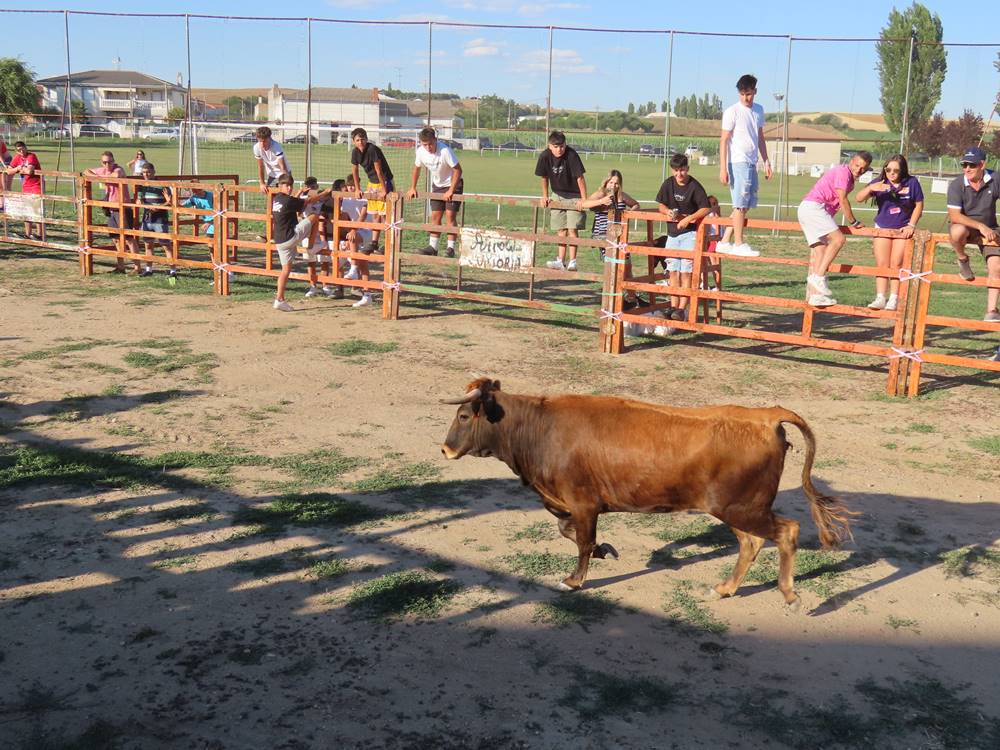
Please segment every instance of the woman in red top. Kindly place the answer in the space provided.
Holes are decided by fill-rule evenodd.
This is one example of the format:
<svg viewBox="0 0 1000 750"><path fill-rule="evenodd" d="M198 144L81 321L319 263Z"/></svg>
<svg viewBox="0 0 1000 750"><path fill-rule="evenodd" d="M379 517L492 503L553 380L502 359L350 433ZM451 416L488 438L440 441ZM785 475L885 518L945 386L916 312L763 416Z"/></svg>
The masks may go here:
<svg viewBox="0 0 1000 750"><path fill-rule="evenodd" d="M42 195L42 177L36 173L42 170L37 156L29 151L24 141L16 141L15 146L16 154L4 170L5 177L10 177L20 173L22 181L21 191L23 194ZM26 220L25 225L25 237L31 240L33 223ZM37 239L43 239L43 227L42 223L37 223L38 228Z"/></svg>

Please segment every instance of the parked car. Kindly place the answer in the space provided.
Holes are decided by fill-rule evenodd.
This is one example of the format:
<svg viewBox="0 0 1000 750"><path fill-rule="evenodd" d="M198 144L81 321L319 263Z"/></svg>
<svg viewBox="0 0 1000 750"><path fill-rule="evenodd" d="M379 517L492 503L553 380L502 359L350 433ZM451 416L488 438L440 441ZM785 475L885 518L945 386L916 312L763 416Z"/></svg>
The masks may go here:
<svg viewBox="0 0 1000 750"><path fill-rule="evenodd" d="M504 151L534 151L535 149L520 142L515 140L504 143L499 146L497 150Z"/></svg>
<svg viewBox="0 0 1000 750"><path fill-rule="evenodd" d="M451 139L443 139L438 139L443 142L447 145L453 150L463 150L463 145L459 142L455 140Z"/></svg>
<svg viewBox="0 0 1000 750"><path fill-rule="evenodd" d="M119 138L119 134L113 132L103 125L93 124L81 124L79 127L79 137L108 138Z"/></svg>
<svg viewBox="0 0 1000 750"><path fill-rule="evenodd" d="M491 139L487 137L480 137L479 140L479 147L483 149L493 148L493 145Z"/></svg>
<svg viewBox="0 0 1000 750"><path fill-rule="evenodd" d="M398 148L416 148L416 142L414 138L400 137L390 137L382 140L381 144L383 147Z"/></svg>
<svg viewBox="0 0 1000 750"><path fill-rule="evenodd" d="M655 147L651 144L642 144L640 147L638 152L640 156L654 156L655 151Z"/></svg>
<svg viewBox="0 0 1000 750"><path fill-rule="evenodd" d="M293 144L303 144L306 142L306 138L305 134L301 134L285 139L284 143ZM317 136L313 135L310 135L309 142L314 145L319 143Z"/></svg>
<svg viewBox="0 0 1000 750"><path fill-rule="evenodd" d="M248 131L248 132L235 136L230 139L231 142L256 142L256 131Z"/></svg>
<svg viewBox="0 0 1000 750"><path fill-rule="evenodd" d="M570 144L570 148L574 149L578 154L587 153L593 153L594 149L586 146Z"/></svg>
<svg viewBox="0 0 1000 750"><path fill-rule="evenodd" d="M153 129L142 138L145 140L162 139L170 141L178 140L180 133L179 128L173 127L158 127Z"/></svg>

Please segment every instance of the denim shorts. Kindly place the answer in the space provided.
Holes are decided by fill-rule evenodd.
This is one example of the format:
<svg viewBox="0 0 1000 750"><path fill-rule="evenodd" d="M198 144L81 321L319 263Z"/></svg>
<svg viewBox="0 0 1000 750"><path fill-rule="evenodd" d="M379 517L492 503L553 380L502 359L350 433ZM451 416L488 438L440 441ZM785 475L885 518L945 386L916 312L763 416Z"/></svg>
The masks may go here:
<svg viewBox="0 0 1000 750"><path fill-rule="evenodd" d="M758 193L758 177L756 165L745 163L729 163L728 172L733 208L751 209L757 207Z"/></svg>
<svg viewBox="0 0 1000 750"><path fill-rule="evenodd" d="M677 236L668 237L664 249L695 250L696 231L690 231ZM676 258L666 257L666 268L667 272L672 272L691 273L693 270L693 260L686 258Z"/></svg>

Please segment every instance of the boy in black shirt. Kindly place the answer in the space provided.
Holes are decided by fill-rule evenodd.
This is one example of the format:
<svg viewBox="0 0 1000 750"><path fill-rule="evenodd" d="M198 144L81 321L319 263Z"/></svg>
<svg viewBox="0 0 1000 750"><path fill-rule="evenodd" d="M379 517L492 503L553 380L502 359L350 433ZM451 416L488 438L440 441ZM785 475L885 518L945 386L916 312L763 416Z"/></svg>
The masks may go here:
<svg viewBox="0 0 1000 750"><path fill-rule="evenodd" d="M276 245L281 265L281 272L278 278L276 298L273 305L275 309L287 312L294 310L285 300L285 289L300 242L308 237L311 246L318 228L319 214L312 214L299 221L297 216L308 204L326 199L331 193L330 189L301 197L291 195L294 182L292 176L286 173L281 175L277 181L277 191L272 198L272 238Z"/></svg>
<svg viewBox="0 0 1000 750"><path fill-rule="evenodd" d="M588 196L584 175L585 169L581 159L575 150L567 146L564 132L553 131L549 136L547 149L540 154L535 169L535 175L541 177L542 206L549 206L549 187L560 199L576 202ZM586 212L582 210L552 208L550 212L550 227L560 236L578 237L578 231L585 226ZM559 270L577 270L577 249L575 245L569 246L569 261L564 265L567 245L558 245L558 258L546 263L547 267Z"/></svg>
<svg viewBox="0 0 1000 750"><path fill-rule="evenodd" d="M352 173L357 190L357 198L362 197L359 167L364 169L368 179L368 183L365 192L375 193L374 198L368 201L367 213L375 221L384 221L385 209L385 196L394 190L394 177L385 155L379 147L369 142L365 129L358 127L351 131L351 136L354 147L351 154ZM373 229L372 238L369 248L371 252L377 251L380 229Z"/></svg>
<svg viewBox="0 0 1000 750"><path fill-rule="evenodd" d="M656 197L659 212L667 216L669 222L665 248L691 251L695 250L696 225L699 220L708 215L711 209L707 195L702 185L689 174L688 157L683 154L674 154L670 161L672 176L662 184ZM692 283L693 259L667 258L666 269L669 274L670 286L690 289ZM671 313L671 319L686 320L689 298L685 296L671 296L671 305L674 309Z"/></svg>

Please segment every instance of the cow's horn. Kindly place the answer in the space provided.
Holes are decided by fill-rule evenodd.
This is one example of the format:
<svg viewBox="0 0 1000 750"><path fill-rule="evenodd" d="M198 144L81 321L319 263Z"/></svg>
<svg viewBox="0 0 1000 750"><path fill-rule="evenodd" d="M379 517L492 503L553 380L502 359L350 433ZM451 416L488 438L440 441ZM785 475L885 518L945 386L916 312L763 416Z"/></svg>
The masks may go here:
<svg viewBox="0 0 1000 750"><path fill-rule="evenodd" d="M442 399L440 403L445 404L457 405L471 402L481 397L481 391L478 387L469 391L462 397L454 399Z"/></svg>

